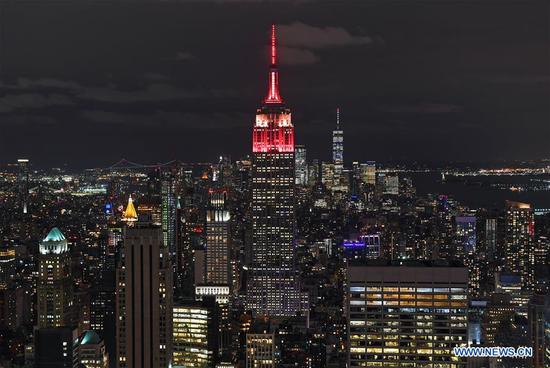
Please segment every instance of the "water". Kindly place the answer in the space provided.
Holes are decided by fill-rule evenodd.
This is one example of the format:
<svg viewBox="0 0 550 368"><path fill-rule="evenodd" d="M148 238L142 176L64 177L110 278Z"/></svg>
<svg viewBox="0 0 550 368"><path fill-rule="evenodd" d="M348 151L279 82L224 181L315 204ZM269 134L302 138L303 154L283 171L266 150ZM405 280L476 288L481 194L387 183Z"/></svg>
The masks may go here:
<svg viewBox="0 0 550 368"><path fill-rule="evenodd" d="M480 176L468 178L470 184L450 180L442 183L440 173L411 173L405 175L411 177L419 195L424 195L429 193L436 194L445 194L450 195L461 203L473 208L503 209L506 200L518 201L532 204L536 208L550 208L550 191L539 191L513 192L509 190L494 188L483 184L496 182L512 184L519 183L528 183L532 178L541 179L548 179L550 176L532 176L528 175L522 176Z"/></svg>

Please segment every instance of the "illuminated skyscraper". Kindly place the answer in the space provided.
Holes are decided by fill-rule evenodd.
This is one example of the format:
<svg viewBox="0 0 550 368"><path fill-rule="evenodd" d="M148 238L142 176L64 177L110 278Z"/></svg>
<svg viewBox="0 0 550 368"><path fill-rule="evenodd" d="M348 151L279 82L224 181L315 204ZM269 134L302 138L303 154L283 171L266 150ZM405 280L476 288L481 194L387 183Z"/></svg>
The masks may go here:
<svg viewBox="0 0 550 368"><path fill-rule="evenodd" d="M71 258L69 252L68 243L65 237L58 228L53 228L39 245L39 269L37 290L38 314L38 328L64 327L71 325L71 309L73 301L72 284L70 269L70 264Z"/></svg>
<svg viewBox="0 0 550 368"><path fill-rule="evenodd" d="M18 199L20 208L22 212L26 214L28 209L29 182L29 159L17 159L18 167L18 174L17 178L18 192Z"/></svg>
<svg viewBox="0 0 550 368"><path fill-rule="evenodd" d="M347 293L348 333L349 354L347 367L438 367L455 368L466 367L466 362L453 354L453 347L467 345L468 273L466 267L439 265L435 263L424 264L413 262L405 265L389 263L383 267L378 263L348 267L348 286Z"/></svg>
<svg viewBox="0 0 550 368"><path fill-rule="evenodd" d="M474 216L458 216L455 218L456 228L457 247L455 251L455 256L468 267L469 273L469 287L470 295L475 296L479 295L480 281L480 267L479 256L476 258L477 250L477 239L476 230L477 218Z"/></svg>
<svg viewBox="0 0 550 368"><path fill-rule="evenodd" d="M227 200L228 192L224 189L211 189L209 192L209 206L207 212L207 225L206 234L207 238L206 249L206 283L209 285L231 285L230 274L230 251L229 247L230 229L230 214L228 209Z"/></svg>
<svg viewBox="0 0 550 368"><path fill-rule="evenodd" d="M11 280L15 279L16 263L16 256L15 247L10 244L2 244L0 247L0 290L8 289L7 288Z"/></svg>
<svg viewBox="0 0 550 368"><path fill-rule="evenodd" d="M276 367L275 350L275 337L274 333L250 333L246 335L246 368L272 368Z"/></svg>
<svg viewBox="0 0 550 368"><path fill-rule="evenodd" d="M216 307L212 300L200 302L177 302L173 309L173 367L199 368L212 367L217 360L218 348L218 317L216 311Z"/></svg>
<svg viewBox="0 0 550 368"><path fill-rule="evenodd" d="M133 226L133 222L134 224L136 222L138 218L136 210L131 195L130 195L128 199L128 203L126 208L122 215L122 221L126 222L129 226Z"/></svg>
<svg viewBox="0 0 550 368"><path fill-rule="evenodd" d="M376 163L373 161L368 161L368 162L360 165L361 175L361 182L365 184L372 185L374 186L376 183Z"/></svg>
<svg viewBox="0 0 550 368"><path fill-rule="evenodd" d="M10 244L0 244L0 327L4 328L7 327L13 329L17 326L17 314L19 314L16 303L18 289L23 290L15 285L14 281L16 274L16 256L15 247Z"/></svg>
<svg viewBox="0 0 550 368"><path fill-rule="evenodd" d="M197 299L206 296L214 296L220 308L219 339L220 337L219 345L222 350L227 348L231 343L231 337L230 330L231 324L229 320L229 295L232 284L231 269L230 235L230 214L228 206L228 191L224 188L213 188L209 190L208 208L206 214L206 269L205 277L206 285L196 287L195 291Z"/></svg>
<svg viewBox="0 0 550 368"><path fill-rule="evenodd" d="M523 287L527 289L532 289L534 282L534 216L532 207L530 204L508 201L506 203L505 230L505 265L508 271L520 275Z"/></svg>
<svg viewBox="0 0 550 368"><path fill-rule="evenodd" d="M335 175L338 180L341 177L343 169L344 159L344 133L340 126L340 110L341 109L337 108L336 113L336 129L332 133L332 150Z"/></svg>
<svg viewBox="0 0 550 368"><path fill-rule="evenodd" d="M167 250L163 245L162 232L160 228L144 224L136 223L135 227L127 227L125 231L123 252L117 268L116 310L117 338L117 367L148 368L158 367L165 368L170 367L172 355L172 306L173 302L172 271Z"/></svg>
<svg viewBox="0 0 550 368"><path fill-rule="evenodd" d="M177 227L176 218L177 205L176 186L176 181L171 172L163 172L161 182L161 220L163 236L163 244L169 251L173 263L175 266L176 248L176 225Z"/></svg>
<svg viewBox="0 0 550 368"><path fill-rule="evenodd" d="M257 110L253 133L253 161L251 177L252 181L252 258L249 281L247 289L247 306L256 314L262 315L283 316L293 315L299 310L299 295L296 283L294 264L295 213L294 209L295 197L295 161L294 130L291 120L291 110L284 105L279 92L279 82L276 62L275 25L272 29L271 61L268 90L263 106Z"/></svg>
<svg viewBox="0 0 550 368"><path fill-rule="evenodd" d="M534 368L541 368L550 366L550 360L544 355L549 353L550 348L549 343L550 342L546 335L545 327L548 325L547 318L545 318L545 296L540 294L535 294L529 304L528 315L529 326L528 331L528 335L533 348L533 355L532 360Z"/></svg>
<svg viewBox="0 0 550 368"><path fill-rule="evenodd" d="M296 145L295 150L295 156L296 178L296 185L308 185L308 175L307 156L307 152L305 146L300 145Z"/></svg>

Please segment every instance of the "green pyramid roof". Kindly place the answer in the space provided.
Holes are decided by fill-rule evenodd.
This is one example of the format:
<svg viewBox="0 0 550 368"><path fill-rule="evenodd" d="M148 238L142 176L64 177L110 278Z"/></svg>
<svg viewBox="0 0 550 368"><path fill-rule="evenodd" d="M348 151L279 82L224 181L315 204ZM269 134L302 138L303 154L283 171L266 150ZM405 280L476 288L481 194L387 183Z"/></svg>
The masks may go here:
<svg viewBox="0 0 550 368"><path fill-rule="evenodd" d="M100 338L96 332L91 330L89 330L85 332L83 336L80 344L83 345L92 344L96 344L100 343L101 339Z"/></svg>
<svg viewBox="0 0 550 368"><path fill-rule="evenodd" d="M61 241L66 240L66 239L62 232L56 227L55 227L51 229L51 230L43 241L45 242L54 241Z"/></svg>

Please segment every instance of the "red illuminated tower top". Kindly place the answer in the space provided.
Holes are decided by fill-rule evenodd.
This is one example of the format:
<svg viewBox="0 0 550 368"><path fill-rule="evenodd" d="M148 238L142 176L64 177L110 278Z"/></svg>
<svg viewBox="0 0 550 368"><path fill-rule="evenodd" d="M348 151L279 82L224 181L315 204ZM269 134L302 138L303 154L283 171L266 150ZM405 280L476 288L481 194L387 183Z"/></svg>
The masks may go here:
<svg viewBox="0 0 550 368"><path fill-rule="evenodd" d="M290 109L284 106L279 90L278 70L276 64L276 42L275 27L273 24L271 38L271 61L269 73L269 83L267 96L264 100L264 105L257 110L256 119L253 132L253 153L289 153L294 152L294 129L291 120L291 113Z"/></svg>
<svg viewBox="0 0 550 368"><path fill-rule="evenodd" d="M279 104L283 102L279 90L279 79L277 65L276 42L276 31L274 23L272 26L271 39L271 63L269 73L269 79L268 92L267 96L264 101L267 104Z"/></svg>

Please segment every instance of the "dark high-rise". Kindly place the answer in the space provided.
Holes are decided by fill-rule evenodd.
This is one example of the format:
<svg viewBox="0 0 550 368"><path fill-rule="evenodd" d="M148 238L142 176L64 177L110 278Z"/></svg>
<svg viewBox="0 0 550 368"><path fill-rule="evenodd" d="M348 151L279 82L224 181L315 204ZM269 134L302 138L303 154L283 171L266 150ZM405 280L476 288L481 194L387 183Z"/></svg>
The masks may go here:
<svg viewBox="0 0 550 368"><path fill-rule="evenodd" d="M167 367L171 365L172 347L172 271L168 255L168 250L163 245L162 228L137 223L134 227L129 227L125 229L123 254L117 268L117 366L121 368L126 367L140 368Z"/></svg>
<svg viewBox="0 0 550 368"><path fill-rule="evenodd" d="M253 161L251 177L252 181L252 261L247 291L247 300L248 308L258 315L285 316L295 314L299 307L299 302L294 267L295 214L294 210L295 182L294 129L291 119L291 111L284 103L280 95L276 53L275 26L272 30L271 61L268 90L263 106L257 110L253 133Z"/></svg>

